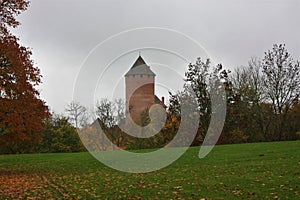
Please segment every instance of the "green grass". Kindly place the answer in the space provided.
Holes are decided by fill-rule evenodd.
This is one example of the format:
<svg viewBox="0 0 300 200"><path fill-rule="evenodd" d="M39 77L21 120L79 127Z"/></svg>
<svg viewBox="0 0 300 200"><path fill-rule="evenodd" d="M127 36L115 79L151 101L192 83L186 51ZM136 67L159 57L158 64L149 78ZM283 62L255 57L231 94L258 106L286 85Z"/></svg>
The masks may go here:
<svg viewBox="0 0 300 200"><path fill-rule="evenodd" d="M282 142L262 143L216 146L210 154L203 159L198 159L199 147L190 148L182 157L171 165L161 170L144 174L133 174L116 171L105 166L92 157L89 153L34 154L22 155L0 155L0 199L31 199L31 197L37 197L41 199L137 199L244 199L300 199L300 140L291 142Z"/></svg>

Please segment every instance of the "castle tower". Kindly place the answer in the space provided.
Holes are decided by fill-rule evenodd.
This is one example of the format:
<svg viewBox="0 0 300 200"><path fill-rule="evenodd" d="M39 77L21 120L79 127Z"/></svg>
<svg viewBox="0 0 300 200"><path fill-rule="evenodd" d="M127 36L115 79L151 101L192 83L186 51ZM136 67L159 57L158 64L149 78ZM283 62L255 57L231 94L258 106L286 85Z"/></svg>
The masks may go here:
<svg viewBox="0 0 300 200"><path fill-rule="evenodd" d="M149 109L155 102L155 98L157 98L154 93L155 89L155 74L145 62L141 56L139 56L133 65L130 69L125 75L126 99L126 116L130 115L133 120L137 123L141 122L140 121L140 116L143 111L148 108Z"/></svg>

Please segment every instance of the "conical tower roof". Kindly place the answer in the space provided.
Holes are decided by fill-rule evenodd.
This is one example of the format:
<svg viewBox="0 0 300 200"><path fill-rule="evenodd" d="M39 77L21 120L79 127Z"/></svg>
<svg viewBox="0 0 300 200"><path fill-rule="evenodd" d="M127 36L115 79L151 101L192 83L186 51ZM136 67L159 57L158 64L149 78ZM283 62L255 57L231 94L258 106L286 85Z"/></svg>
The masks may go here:
<svg viewBox="0 0 300 200"><path fill-rule="evenodd" d="M145 62L143 58L140 56L139 56L133 65L130 69L125 75L125 76L132 75L146 75L155 76L155 74Z"/></svg>

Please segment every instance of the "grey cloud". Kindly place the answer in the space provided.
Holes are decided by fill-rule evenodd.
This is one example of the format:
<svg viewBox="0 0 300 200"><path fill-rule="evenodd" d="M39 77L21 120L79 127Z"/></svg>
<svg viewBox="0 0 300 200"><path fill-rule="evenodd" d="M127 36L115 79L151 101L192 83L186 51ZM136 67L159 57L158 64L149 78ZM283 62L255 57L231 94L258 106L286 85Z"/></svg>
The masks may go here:
<svg viewBox="0 0 300 200"><path fill-rule="evenodd" d="M44 78L44 83L40 86L42 96L55 111L63 112L66 102L71 102L74 82L81 65L89 52L96 45L112 35L131 28L148 27L158 27L174 29L190 36L196 40L208 51L210 56L217 62L222 62L225 66L232 68L245 65L252 56L262 56L264 51L268 50L275 43L286 43L289 50L295 58L299 60L300 50L300 42L299 38L300 32L300 1L296 0L206 0L199 1L195 0L186 1L182 0L167 0L163 1L155 0L150 1L132 0L128 1L120 0L32 0L30 9L18 17L22 24L15 32L20 38L23 44L32 48L35 60L42 71ZM128 43L135 43L135 39L110 46L118 52L119 47ZM133 53L123 65L133 62L136 57ZM145 54L148 58L148 62L157 62L153 56ZM166 76L162 69L159 80ZM190 60L196 59L196 55L191 53ZM160 76L159 67L154 67L157 69L156 73ZM168 62L162 58L160 63ZM125 70L131 66L123 66ZM153 42L158 42L160 38Z"/></svg>

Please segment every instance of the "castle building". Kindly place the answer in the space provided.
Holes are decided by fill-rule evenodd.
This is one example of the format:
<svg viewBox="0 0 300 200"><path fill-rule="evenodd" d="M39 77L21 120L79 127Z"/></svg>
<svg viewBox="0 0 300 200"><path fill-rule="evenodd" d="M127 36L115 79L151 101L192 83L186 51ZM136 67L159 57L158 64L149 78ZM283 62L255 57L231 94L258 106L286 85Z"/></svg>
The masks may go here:
<svg viewBox="0 0 300 200"><path fill-rule="evenodd" d="M164 101L164 96L161 101L155 94L155 77L156 75L145 62L143 58L139 56L128 72L125 75L126 99L126 116L130 115L131 117L136 123L140 122L141 113L147 109L149 109L154 104L159 104L166 108Z"/></svg>

